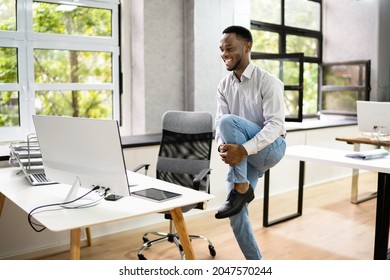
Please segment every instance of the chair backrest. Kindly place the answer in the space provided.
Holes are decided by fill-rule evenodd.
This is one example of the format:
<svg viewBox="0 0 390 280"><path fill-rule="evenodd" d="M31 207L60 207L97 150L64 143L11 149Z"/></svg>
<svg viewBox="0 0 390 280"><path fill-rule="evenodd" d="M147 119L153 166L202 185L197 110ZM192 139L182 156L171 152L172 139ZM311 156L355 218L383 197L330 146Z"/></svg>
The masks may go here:
<svg viewBox="0 0 390 280"><path fill-rule="evenodd" d="M163 180L187 187L192 188L194 176L202 170L210 167L210 161L213 132L213 123L211 114L206 112L172 111L168 111L163 115L162 124L162 138L156 168L157 172L156 177ZM201 182L200 190L209 192L209 181L207 175L207 179Z"/></svg>

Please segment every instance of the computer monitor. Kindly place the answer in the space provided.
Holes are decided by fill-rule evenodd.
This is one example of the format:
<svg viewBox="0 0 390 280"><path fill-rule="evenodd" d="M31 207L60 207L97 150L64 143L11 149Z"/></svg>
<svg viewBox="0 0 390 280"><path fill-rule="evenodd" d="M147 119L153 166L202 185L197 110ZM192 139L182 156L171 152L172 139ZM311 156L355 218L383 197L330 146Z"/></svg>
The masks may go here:
<svg viewBox="0 0 390 280"><path fill-rule="evenodd" d="M114 120L107 120L86 118L34 115L33 119L38 140L41 150L44 170L47 177L58 182L73 185L73 187L67 198L68 201L76 196L79 187L85 188L90 191L94 186L98 186L108 188L110 193L123 196L129 196L130 192L121 142L118 123Z"/></svg>
<svg viewBox="0 0 390 280"><path fill-rule="evenodd" d="M390 135L390 102L364 101L357 101L357 116L358 128L361 133L366 133L378 136Z"/></svg>

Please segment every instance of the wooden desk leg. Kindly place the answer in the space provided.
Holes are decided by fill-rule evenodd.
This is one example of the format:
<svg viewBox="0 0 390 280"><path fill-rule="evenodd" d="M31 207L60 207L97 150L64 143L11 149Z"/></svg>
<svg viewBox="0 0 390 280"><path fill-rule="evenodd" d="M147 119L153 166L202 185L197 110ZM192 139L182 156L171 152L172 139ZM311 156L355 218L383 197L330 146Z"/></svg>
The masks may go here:
<svg viewBox="0 0 390 280"><path fill-rule="evenodd" d="M172 217L175 227L179 236L179 239L184 251L186 261L187 260L195 260L195 256L191 243L189 236L189 234L185 223L181 209L182 208L175 208L169 211Z"/></svg>
<svg viewBox="0 0 390 280"><path fill-rule="evenodd" d="M5 197L3 193L0 193L0 218L2 213L2 212L5 200Z"/></svg>
<svg viewBox="0 0 390 280"><path fill-rule="evenodd" d="M73 260L79 260L80 258L80 246L81 240L80 242L81 234L81 229L79 228L75 228L77 229L72 229L70 232L70 259Z"/></svg>
<svg viewBox="0 0 390 280"><path fill-rule="evenodd" d="M89 227L85 228L85 229L87 240L87 244L88 246L92 246L92 241L91 232Z"/></svg>
<svg viewBox="0 0 390 280"><path fill-rule="evenodd" d="M351 203L356 204L358 204L358 188L359 170L357 169L353 169L352 172L352 177L351 194Z"/></svg>
<svg viewBox="0 0 390 280"><path fill-rule="evenodd" d="M359 169L353 169L352 174L351 194L351 203L355 204L359 204L360 203L376 197L378 193L374 192L373 193L366 195L362 195L360 198L359 195L358 187L359 173ZM354 144L354 149L352 149L356 152L359 152L360 150L360 144L356 143L358 144Z"/></svg>
<svg viewBox="0 0 390 280"><path fill-rule="evenodd" d="M359 170L357 169L353 169L352 172L352 176L351 195L351 203L356 204L358 203L358 186ZM360 151L360 144L353 144L353 150L356 152Z"/></svg>

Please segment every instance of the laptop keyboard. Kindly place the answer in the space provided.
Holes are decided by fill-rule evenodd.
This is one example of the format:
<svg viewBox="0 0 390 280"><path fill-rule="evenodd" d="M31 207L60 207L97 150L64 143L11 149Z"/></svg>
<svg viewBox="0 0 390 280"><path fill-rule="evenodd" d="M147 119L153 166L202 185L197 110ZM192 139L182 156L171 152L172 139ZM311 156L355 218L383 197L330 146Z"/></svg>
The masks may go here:
<svg viewBox="0 0 390 280"><path fill-rule="evenodd" d="M44 173L33 173L35 174L30 174L37 182L42 183L49 182L49 181L46 177Z"/></svg>

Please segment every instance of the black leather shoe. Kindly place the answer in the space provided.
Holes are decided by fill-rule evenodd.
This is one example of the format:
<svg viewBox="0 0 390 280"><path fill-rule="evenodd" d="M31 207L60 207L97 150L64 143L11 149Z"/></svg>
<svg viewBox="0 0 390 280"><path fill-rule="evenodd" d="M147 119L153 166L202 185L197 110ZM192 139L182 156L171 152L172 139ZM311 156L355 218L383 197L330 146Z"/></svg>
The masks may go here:
<svg viewBox="0 0 390 280"><path fill-rule="evenodd" d="M225 203L220 207L215 215L215 218L218 219L226 218L234 215L240 212L246 203L247 203L251 202L254 198L254 193L253 189L250 185L249 188L247 192L242 194L238 192L233 189L229 194Z"/></svg>

